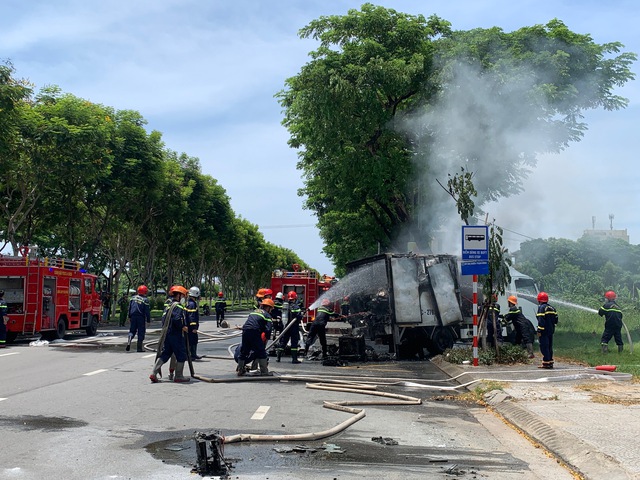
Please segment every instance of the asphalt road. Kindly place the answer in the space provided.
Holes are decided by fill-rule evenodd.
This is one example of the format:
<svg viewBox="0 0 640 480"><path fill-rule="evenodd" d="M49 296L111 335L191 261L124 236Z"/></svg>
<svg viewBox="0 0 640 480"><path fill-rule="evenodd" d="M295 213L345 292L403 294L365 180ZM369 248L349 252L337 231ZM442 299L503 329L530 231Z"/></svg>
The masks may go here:
<svg viewBox="0 0 640 480"><path fill-rule="evenodd" d="M227 437L240 434L288 435L326 431L353 417L352 413L323 408L323 402L390 400L351 392L310 389L300 376L317 377L313 382L351 379L378 385L377 391L419 398L420 405L364 405L351 407L365 410L366 416L336 435L319 440L288 442L278 441L225 444L224 455L231 466L230 479L351 479L359 478L410 479L414 478L571 479L570 473L491 412L458 399L453 385L431 362L409 362L353 363L344 367L327 367L311 360L295 366L285 357L282 363L269 362L279 379L237 381L234 362L228 359L228 347L239 340L233 329L223 330L224 338L200 343L198 353L208 357L193 364L197 375L220 382L193 381L189 384L151 383L148 378L156 353L125 352L126 330L118 327L102 328L99 337L69 336L59 345L31 346L25 341L0 351L0 426L3 438L0 453L0 477L14 479L50 478L57 479L168 479L199 478L190 471L196 464L195 432L217 432ZM211 335L221 334L211 317L204 317L200 330ZM146 340L158 339L158 325L153 324ZM230 324L243 324L244 316L229 316ZM384 445L371 439L380 437L398 445ZM413 387L396 383L409 380L416 383Z"/></svg>

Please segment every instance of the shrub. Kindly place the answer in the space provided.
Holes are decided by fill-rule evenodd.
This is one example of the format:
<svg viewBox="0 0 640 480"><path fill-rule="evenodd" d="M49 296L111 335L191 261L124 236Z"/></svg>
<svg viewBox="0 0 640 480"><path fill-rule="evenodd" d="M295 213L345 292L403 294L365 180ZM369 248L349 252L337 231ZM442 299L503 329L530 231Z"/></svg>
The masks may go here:
<svg viewBox="0 0 640 480"><path fill-rule="evenodd" d="M479 363L483 365L502 364L529 363L528 354L522 347L510 344L505 344L500 347L500 357L498 358L496 351L490 348L484 350L480 349L478 355L479 359ZM447 349L443 354L443 358L450 363L461 364L465 361L473 362L473 351L472 347L463 347L459 348Z"/></svg>

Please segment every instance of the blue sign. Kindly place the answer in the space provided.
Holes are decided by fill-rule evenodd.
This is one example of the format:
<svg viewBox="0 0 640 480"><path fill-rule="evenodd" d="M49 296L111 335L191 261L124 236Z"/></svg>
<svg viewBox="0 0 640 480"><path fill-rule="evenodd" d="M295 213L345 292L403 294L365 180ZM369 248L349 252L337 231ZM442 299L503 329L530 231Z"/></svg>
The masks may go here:
<svg viewBox="0 0 640 480"><path fill-rule="evenodd" d="M489 260L489 251L488 247L489 243L489 237L488 226L462 226L462 260L487 261Z"/></svg>
<svg viewBox="0 0 640 480"><path fill-rule="evenodd" d="M485 275L489 274L489 265L487 261L463 261L461 264L461 275Z"/></svg>

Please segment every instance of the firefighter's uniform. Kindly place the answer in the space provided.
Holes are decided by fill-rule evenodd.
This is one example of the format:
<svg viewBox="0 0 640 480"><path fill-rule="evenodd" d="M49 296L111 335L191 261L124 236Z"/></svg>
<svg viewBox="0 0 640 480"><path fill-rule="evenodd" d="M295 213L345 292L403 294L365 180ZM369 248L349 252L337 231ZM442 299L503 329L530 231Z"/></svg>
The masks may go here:
<svg viewBox="0 0 640 480"><path fill-rule="evenodd" d="M623 349L623 343L621 331L623 323L622 319L623 315L619 306L613 300L609 300L599 309L598 314L605 317L605 322L604 331L601 338L601 344L604 354L608 349L608 344L612 337L613 337L620 353Z"/></svg>
<svg viewBox="0 0 640 480"><path fill-rule="evenodd" d="M534 358L533 347L535 331L531 323L523 314L520 307L516 305L512 305L507 313L504 317L507 322L511 322L515 330L515 344L520 345L524 344L526 348L530 358Z"/></svg>
<svg viewBox="0 0 640 480"><path fill-rule="evenodd" d="M199 328L199 314L198 305L196 301L193 297L189 297L185 310L186 319L186 323L188 327L188 337L191 359L199 360L201 357L197 355L198 336L197 332Z"/></svg>
<svg viewBox="0 0 640 480"><path fill-rule="evenodd" d="M310 348L315 342L317 337L320 341L323 358L326 358L328 354L327 350L326 331L326 326L332 316L338 316L336 313L324 306L320 306L317 311L317 315L311 325L305 346L306 351L308 352Z"/></svg>
<svg viewBox="0 0 640 480"><path fill-rule="evenodd" d="M500 305L494 302L490 305L488 314L487 319L487 338L488 344L495 347L494 328L494 320L495 322L495 336L499 345L503 344L502 327L500 320Z"/></svg>
<svg viewBox="0 0 640 480"><path fill-rule="evenodd" d="M538 310L536 315L538 323L537 334L538 332L540 346L540 350L543 356L542 363L542 368L552 369L554 364L553 355L553 337L558 320L558 316L555 308L551 306L548 303L544 302L539 304Z"/></svg>
<svg viewBox="0 0 640 480"><path fill-rule="evenodd" d="M242 337L240 353L238 361L237 373L241 377L245 372L245 366L249 360L251 352L255 352L255 358L260 366L261 372L268 372L267 361L268 356L265 347L265 342L270 336L272 329L272 323L270 314L260 308L250 314L244 324L242 330Z"/></svg>
<svg viewBox="0 0 640 480"><path fill-rule="evenodd" d="M300 334L299 328L300 322L303 316L301 308L295 300L291 300L283 307L288 309L288 320L287 327L291 322L295 322L293 324L280 339L276 348L277 360L279 362L287 344L290 340L291 346L292 363L296 364L301 363L298 359L299 350Z"/></svg>
<svg viewBox="0 0 640 480"><path fill-rule="evenodd" d="M227 306L225 297L218 297L214 305L216 315L216 319L217 327L221 327L221 322L224 321L225 313Z"/></svg>
<svg viewBox="0 0 640 480"><path fill-rule="evenodd" d="M177 362L182 363L187 360L187 356L186 347L183 335L183 327L186 325L185 320L185 307L178 302L173 302L170 308L173 307L170 318L165 318L165 323L168 322L166 337L162 349L160 359L165 363L170 359L172 354L175 355Z"/></svg>
<svg viewBox="0 0 640 480"><path fill-rule="evenodd" d="M151 322L150 307L149 299L145 296L137 294L132 296L132 297L129 303L128 314L130 321L129 338L126 350L129 350L131 341L136 334L138 335L137 344L137 352L143 352L143 343L146 333L146 325Z"/></svg>

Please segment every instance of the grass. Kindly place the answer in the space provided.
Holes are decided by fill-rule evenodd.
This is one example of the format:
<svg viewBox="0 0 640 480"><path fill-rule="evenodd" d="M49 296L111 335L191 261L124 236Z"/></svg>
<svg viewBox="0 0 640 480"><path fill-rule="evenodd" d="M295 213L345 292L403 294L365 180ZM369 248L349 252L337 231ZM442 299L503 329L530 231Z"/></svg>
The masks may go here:
<svg viewBox="0 0 640 480"><path fill-rule="evenodd" d="M604 319L596 314L564 307L566 308L558 308L559 320L554 337L554 356L557 360L561 359L591 366L604 365L616 365L618 371L632 374L636 379L640 378L640 312L624 312L624 321L630 333L634 348L632 353L625 329L622 330L622 335L625 346L622 354L617 354L617 347L613 339L609 343L610 354L601 354L600 340L604 327Z"/></svg>

